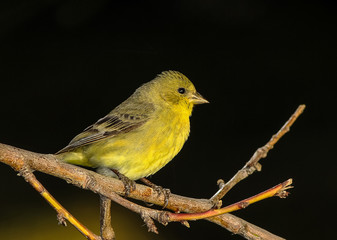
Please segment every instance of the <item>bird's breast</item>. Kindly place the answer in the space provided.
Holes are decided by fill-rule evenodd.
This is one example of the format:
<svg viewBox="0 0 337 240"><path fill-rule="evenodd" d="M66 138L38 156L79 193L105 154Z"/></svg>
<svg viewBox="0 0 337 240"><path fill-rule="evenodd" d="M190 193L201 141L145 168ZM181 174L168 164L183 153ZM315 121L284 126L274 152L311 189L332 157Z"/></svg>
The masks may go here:
<svg viewBox="0 0 337 240"><path fill-rule="evenodd" d="M96 165L103 166L116 169L129 178L134 180L151 175L155 173L164 166L177 155L183 146L189 135L190 127L189 117L169 114L158 114L156 118L152 118L146 123L135 131L126 133L124 136L119 136L106 142L104 147L100 146L101 149L105 149L104 151L100 151L99 155L93 155L91 161Z"/></svg>
<svg viewBox="0 0 337 240"><path fill-rule="evenodd" d="M150 175L154 173L164 166L177 155L182 148L188 137L189 136L190 128L189 118L177 117L170 117L172 118L167 118L167 122L158 119L157 122L153 123L151 129L147 138L143 138L142 141L144 145L144 149L147 149L148 155L145 157L149 163L149 168L152 169Z"/></svg>

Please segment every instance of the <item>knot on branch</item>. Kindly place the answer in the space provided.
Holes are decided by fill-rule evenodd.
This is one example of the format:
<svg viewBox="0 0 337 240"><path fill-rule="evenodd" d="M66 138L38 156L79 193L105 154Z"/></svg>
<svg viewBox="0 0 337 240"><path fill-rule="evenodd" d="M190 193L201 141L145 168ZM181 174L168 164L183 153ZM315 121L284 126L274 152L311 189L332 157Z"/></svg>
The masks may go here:
<svg viewBox="0 0 337 240"><path fill-rule="evenodd" d="M59 212L57 215L57 220L59 225L62 225L66 227L67 225L67 223L65 217L63 213Z"/></svg>
<svg viewBox="0 0 337 240"><path fill-rule="evenodd" d="M162 211L158 212L158 213L156 217L157 218L156 220L165 226L167 225L170 220L169 213L165 211Z"/></svg>
<svg viewBox="0 0 337 240"><path fill-rule="evenodd" d="M250 167L254 165L262 158L266 158L267 154L272 147L273 146L269 143L268 143L262 147L258 148L251 159L255 159L254 160L250 162L249 160L249 164L248 167Z"/></svg>
<svg viewBox="0 0 337 240"><path fill-rule="evenodd" d="M87 174L85 177L85 180L82 186L80 186L84 189L89 189L94 191L95 189L96 184L97 184L96 180L91 174Z"/></svg>
<svg viewBox="0 0 337 240"><path fill-rule="evenodd" d="M28 181L28 179L27 179L30 175L32 172L31 168L27 165L25 164L24 166L23 164L19 170L19 173L16 175L21 176L24 178L27 183Z"/></svg>
<svg viewBox="0 0 337 240"><path fill-rule="evenodd" d="M245 237L246 238L249 226L245 223L244 223L240 226L238 226L240 227L234 230L236 231L235 234L238 234ZM260 236L255 236L258 237ZM256 238L259 239L261 238Z"/></svg>
<svg viewBox="0 0 337 240"><path fill-rule="evenodd" d="M145 212L146 211L141 211L140 215L147 227L149 232L153 232L157 234L158 234L158 231L153 220L150 216L149 213Z"/></svg>
<svg viewBox="0 0 337 240"><path fill-rule="evenodd" d="M238 204L238 205L240 209L243 209L249 206L250 204L250 203L246 201L243 201Z"/></svg>
<svg viewBox="0 0 337 240"><path fill-rule="evenodd" d="M247 168L245 169L248 176L249 175L250 175L256 171L260 172L262 170L262 166L259 162L255 162L257 163L252 164Z"/></svg>

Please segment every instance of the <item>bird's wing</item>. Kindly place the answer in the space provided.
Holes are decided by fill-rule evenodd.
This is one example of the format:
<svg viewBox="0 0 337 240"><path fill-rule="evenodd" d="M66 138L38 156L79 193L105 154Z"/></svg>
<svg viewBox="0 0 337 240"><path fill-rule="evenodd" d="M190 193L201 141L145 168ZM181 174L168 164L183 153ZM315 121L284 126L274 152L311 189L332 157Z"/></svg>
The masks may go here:
<svg viewBox="0 0 337 240"><path fill-rule="evenodd" d="M114 137L119 135L125 133L129 132L138 128L148 121L148 120L151 115L151 113L155 109L151 106L142 106L141 110L133 111L132 109L124 112L127 113L120 113L117 111L113 111L106 116L100 119L94 124L88 127L81 133L74 138L67 146L56 153L57 154L66 152L71 151L79 147L86 145L108 138ZM136 112L138 113L131 113Z"/></svg>

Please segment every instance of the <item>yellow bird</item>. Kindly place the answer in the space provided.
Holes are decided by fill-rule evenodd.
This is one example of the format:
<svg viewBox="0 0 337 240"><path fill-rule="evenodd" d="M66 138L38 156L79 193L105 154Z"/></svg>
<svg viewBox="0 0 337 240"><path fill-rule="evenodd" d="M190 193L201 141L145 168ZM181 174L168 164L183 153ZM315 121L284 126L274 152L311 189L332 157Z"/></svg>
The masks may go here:
<svg viewBox="0 0 337 240"><path fill-rule="evenodd" d="M94 124L88 127L81 133L74 138L67 146L56 153L61 160L68 163L96 168L103 167L115 170L115 173L120 173L119 177L124 175L131 180L135 180L146 177L155 173L163 167L176 156L183 146L189 135L190 129L190 117L194 104L201 104L209 102L199 94L190 80L178 71L165 71L160 74L154 79L138 88L130 97L114 109L107 115L99 120Z"/></svg>

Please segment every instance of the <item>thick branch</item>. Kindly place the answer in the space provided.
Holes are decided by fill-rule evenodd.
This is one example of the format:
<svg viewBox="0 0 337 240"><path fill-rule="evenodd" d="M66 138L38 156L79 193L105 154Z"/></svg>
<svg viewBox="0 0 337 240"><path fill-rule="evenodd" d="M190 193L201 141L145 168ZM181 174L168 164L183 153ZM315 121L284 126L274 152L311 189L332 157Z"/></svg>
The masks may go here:
<svg viewBox="0 0 337 240"><path fill-rule="evenodd" d="M127 204L126 200L115 193L124 194L124 187L122 182L116 179L110 177L106 177L85 169L58 161L54 155L39 154L2 144L0 144L0 161L11 166L14 170L19 171L25 167L52 175L65 180L70 183L82 188L90 190L94 192L112 199L118 202L123 206ZM282 239L258 227L230 214L224 214L219 216L206 219L217 224L236 234L239 234L248 239ZM197 199L189 198L172 194L167 208L177 212L185 212L189 213L202 212L209 210L213 205L207 200L203 199ZM143 185L137 184L136 190L130 193L129 197L158 205L162 205L164 201L164 197L159 195L150 188ZM136 207L132 204L131 208ZM142 216L145 218L148 216Z"/></svg>

